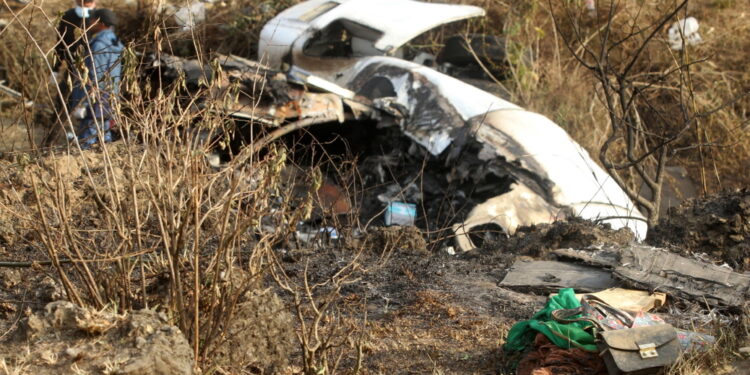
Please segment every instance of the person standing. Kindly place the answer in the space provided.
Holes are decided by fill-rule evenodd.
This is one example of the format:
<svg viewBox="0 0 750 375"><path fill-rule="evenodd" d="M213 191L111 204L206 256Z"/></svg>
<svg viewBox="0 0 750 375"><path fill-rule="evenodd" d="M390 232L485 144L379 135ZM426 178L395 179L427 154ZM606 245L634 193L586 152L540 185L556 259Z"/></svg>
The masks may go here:
<svg viewBox="0 0 750 375"><path fill-rule="evenodd" d="M121 73L121 55L124 48L114 30L117 23L116 15L110 9L96 9L92 13L88 48L85 52L84 62L87 69L88 75L84 81L86 85L79 85L74 88L72 96L83 98L81 106L86 109L86 113L79 125L78 138L82 148L88 148L99 141L100 137L105 142L110 142L112 138L110 130L112 119L112 108L118 98Z"/></svg>
<svg viewBox="0 0 750 375"><path fill-rule="evenodd" d="M64 62L68 73L75 71L76 63L81 53L82 46L85 45L83 35L90 24L90 17L96 6L96 0L75 0L75 7L67 10L63 15L57 29L57 34L58 41L55 47L56 60L53 67L52 78L55 83L59 83L60 91L63 97L60 104L67 106L68 111L72 111L77 103L83 98L79 97L75 98L71 96L71 88L68 84L68 76L76 85L77 75L67 75L60 81L59 77Z"/></svg>

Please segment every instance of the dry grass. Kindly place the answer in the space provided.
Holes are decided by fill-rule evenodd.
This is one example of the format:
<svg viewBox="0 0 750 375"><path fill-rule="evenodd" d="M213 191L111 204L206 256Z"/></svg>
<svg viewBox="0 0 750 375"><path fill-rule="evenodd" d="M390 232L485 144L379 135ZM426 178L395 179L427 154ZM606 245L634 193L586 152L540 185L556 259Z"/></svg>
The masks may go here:
<svg viewBox="0 0 750 375"><path fill-rule="evenodd" d="M694 94L691 103L695 112L711 112L710 116L701 119L680 146L685 148L672 160L671 165L686 165L694 182L707 194L722 189L748 186L747 176L736 173L750 163L750 139L746 128L750 125L750 81L746 51L750 50L750 21L750 4L746 1L712 1L692 1L679 17L692 16L699 20L703 42L690 50L691 59L707 61L693 66L691 73ZM597 155L610 130L606 108L598 97L598 87L592 76L575 61L563 42L564 36L555 31L553 15L560 15L564 6L583 7L583 2L536 1L519 3L488 0L461 1L488 9L488 18L469 23L468 31L506 36L511 75L503 84L510 89L513 100L525 107L544 114L562 126L592 155ZM648 24L674 1L661 0L653 2L618 1L615 22L623 36L633 23ZM666 47L666 30L662 30L635 70L645 85L651 76L674 68L676 61L675 52ZM596 44L610 1L600 0L600 13L594 16L583 15L581 27L585 31L581 38ZM672 81L660 82L650 94L666 108L675 106L667 94L676 84L676 75ZM622 50L625 56L635 48L625 46ZM651 117L658 127L667 125ZM438 38L432 42L438 47L441 42Z"/></svg>
<svg viewBox="0 0 750 375"><path fill-rule="evenodd" d="M714 335L718 338L716 344L703 353L693 353L682 357L666 374L670 375L726 374L740 374L747 370L746 366L748 362L747 357L737 351L739 347L747 346L750 335L750 308L746 307L734 327L725 327L716 322Z"/></svg>

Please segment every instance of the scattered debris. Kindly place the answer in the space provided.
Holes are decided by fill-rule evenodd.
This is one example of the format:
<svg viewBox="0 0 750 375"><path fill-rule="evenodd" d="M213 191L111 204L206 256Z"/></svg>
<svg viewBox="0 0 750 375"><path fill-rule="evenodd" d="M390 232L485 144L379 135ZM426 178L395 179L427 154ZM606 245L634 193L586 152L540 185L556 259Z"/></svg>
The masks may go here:
<svg viewBox="0 0 750 375"><path fill-rule="evenodd" d="M23 94L9 87L4 85L5 81L4 80L0 80L0 93L3 93L17 99L23 100ZM23 105L24 103L24 107L29 108L33 106L34 106L34 102L30 100L24 100Z"/></svg>
<svg viewBox="0 0 750 375"><path fill-rule="evenodd" d="M606 247L600 250L595 249L585 250L562 249L551 252L563 258L575 259L588 264L611 269L614 276L629 285L647 290L664 292L671 296L695 301L713 306L725 306L735 308L741 308L750 294L750 274L742 274L708 263L682 257L666 250L643 245L632 244L628 246L618 247Z"/></svg>
<svg viewBox="0 0 750 375"><path fill-rule="evenodd" d="M717 341L714 337L696 332L681 330L669 325L659 316L641 311L633 315L612 306L592 295L583 295L579 301L572 288L563 288L558 294L552 295L543 309L539 311L529 320L517 323L510 329L504 349L509 352L520 351L530 347L535 349L526 352L526 358L521 361L524 371L539 367L554 366L555 362L547 363L540 358L537 351L551 342L558 348L550 351L556 357L564 358L559 364L576 368L584 365L590 374L602 371L596 359L602 360L609 374L640 373L652 373L677 361L681 353L706 349ZM585 356L586 352L600 354L594 357ZM546 339L539 339L542 334Z"/></svg>
<svg viewBox="0 0 750 375"><path fill-rule="evenodd" d="M593 293L586 293L600 299L613 307L630 312L638 312L640 311L647 312L665 305L667 296L665 293L655 292L657 293L650 293L646 291L617 288L608 289ZM575 294L576 298L581 299L585 294ZM555 294L551 294L553 297Z"/></svg>
<svg viewBox="0 0 750 375"><path fill-rule="evenodd" d="M477 247L465 233L473 227L490 224L499 225L505 233L512 234L520 226L549 222L563 218L578 216L610 224L614 228L630 228L640 240L646 236L646 221L622 190L563 129L544 116L528 111L478 88L420 64L404 60L400 47L421 33L450 22L485 15L480 7L398 0L374 3L362 0L309 0L286 9L264 26L259 43L260 60L276 70L288 63L290 74L313 76L337 89L336 93L350 92L371 100L374 106L391 113L402 113L403 117L389 120L397 123L403 133L446 165L453 165L461 169L453 171L453 181L479 180L491 177L513 181L515 194L508 194L501 184L494 186L494 194L487 197L487 203L476 207L465 223L456 227L459 249L466 251ZM482 168L461 168L475 160Z"/></svg>
<svg viewBox="0 0 750 375"><path fill-rule="evenodd" d="M403 188L397 184L393 184L389 185L384 193L378 194L377 199L384 203L388 203L400 201L421 202L423 197L417 185L413 181Z"/></svg>
<svg viewBox="0 0 750 375"><path fill-rule="evenodd" d="M297 239L307 244L312 244L316 242L320 242L322 244L326 244L339 239L339 234L337 230L333 227L324 227L320 228L311 230L306 228L302 228L296 231L295 235Z"/></svg>
<svg viewBox="0 0 750 375"><path fill-rule="evenodd" d="M217 55L218 65L164 55L152 63L163 75L183 76L190 87L199 87L211 80L219 83L196 109L203 109L210 99L225 105L217 110L263 128L256 139L256 149L298 130L318 125L371 123L392 152L365 154L358 166L368 187L379 184L383 188L367 197L376 203L388 228L368 226L365 232L345 238L337 228L312 221L298 224L297 238L304 243L342 239L343 247L372 248L386 256L396 252L412 263L398 263L398 270L412 285L423 281L414 273L430 271L461 292L513 310L539 305L542 297L518 293L498 286L538 293L568 287L590 292L618 309L643 313L664 305L668 295L717 306L740 307L750 291L750 276L657 249L631 244L646 234L642 215L606 174L561 128L546 118L432 69L437 58L424 52L411 61L404 60L401 45L431 27L484 14L481 8L400 0L384 0L376 4L363 0L312 0L291 8L266 25L260 47L271 67L234 56ZM25 337L52 349L33 349L45 363L65 372L72 364L96 372L172 374L192 372L192 352L182 334L161 315L147 309L126 316L90 311L60 301L66 295L53 278L48 278L35 290L37 299L53 301L43 314L31 315L26 322ZM280 366L288 356L293 329L278 298L267 300L254 295L241 303L237 316L225 327L230 344L215 353L225 366L255 362L260 373L264 366ZM583 330L572 332L549 318L551 311L579 306L581 295L566 291L551 297L550 303L527 324L523 340L533 335L534 350L526 359L532 371L597 373L605 369L600 357L587 351L593 344ZM731 247L731 253L710 254L736 268L750 267L746 235L750 201L741 195L727 214L691 213L703 219L684 233L672 230L668 221L648 239L680 244L680 234L692 239L689 251ZM643 328L649 345L605 339L614 353L618 348L643 358L657 355L663 358L662 343L709 341L695 333L674 333L654 315L635 316L661 325ZM350 192L325 175L313 185L317 187L315 220L353 212ZM455 247L443 244L438 255L429 254L421 225L445 207L436 205L439 196L446 205L456 239ZM669 34L677 33L679 49L700 42L697 19L690 18L676 22ZM186 30L205 20L205 5L194 2L176 12L174 20ZM44 165L66 179L81 179L81 169L70 155L58 165ZM355 286L390 303L384 310L400 308L377 285ZM17 270L0 273L0 287L11 288L23 282ZM468 269L478 265L495 268L474 279ZM463 312L450 306L439 318L457 319ZM543 257L551 253L562 260L532 260L518 255ZM611 288L622 284L660 292ZM561 333L568 335L567 348L558 347ZM426 271L418 268L428 262L443 263ZM280 341L259 341L258 335L272 335ZM440 307L441 293L438 298L419 298ZM0 86L3 92L18 98L22 94ZM126 349L107 355L107 345ZM289 72L279 72L282 62L291 65ZM586 9L595 10L595 1L585 1ZM423 217L417 218L417 204L426 211ZM220 165L220 155L214 154L212 165ZM450 192L444 186L454 183L460 187ZM335 259L320 267L327 272ZM550 250L566 246L582 250ZM387 272L373 272L369 277L380 277ZM406 165L405 174L391 176ZM496 264L481 264L488 258ZM568 262L571 258L587 265Z"/></svg>
<svg viewBox="0 0 750 375"><path fill-rule="evenodd" d="M696 45L702 42L702 38L698 32L699 24L696 18L692 17L678 20L672 25L668 31L668 40L671 48L678 51L682 50L686 44L690 46Z"/></svg>
<svg viewBox="0 0 750 375"><path fill-rule="evenodd" d="M205 21L206 17L206 9L204 3L199 1L196 1L178 9L174 14L174 19L177 24L182 27L183 32L193 29L196 25Z"/></svg>
<svg viewBox="0 0 750 375"><path fill-rule="evenodd" d="M587 292L597 291L618 286L618 281L613 279L610 272L593 267L553 261L536 261L518 260L513 265L505 277L499 285L511 289L538 293L554 291L568 287Z"/></svg>

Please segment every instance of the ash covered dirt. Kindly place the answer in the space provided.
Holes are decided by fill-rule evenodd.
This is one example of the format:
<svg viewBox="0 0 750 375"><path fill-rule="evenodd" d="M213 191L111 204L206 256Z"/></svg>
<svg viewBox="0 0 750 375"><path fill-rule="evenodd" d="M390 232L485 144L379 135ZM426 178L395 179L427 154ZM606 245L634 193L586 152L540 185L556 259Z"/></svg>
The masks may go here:
<svg viewBox="0 0 750 375"><path fill-rule="evenodd" d="M482 246L486 250L503 253L529 256L534 257L544 257L548 251L563 248L572 248L581 249L596 245L625 245L634 241L634 235L629 229L625 228L614 230L608 225L598 225L592 222L578 218L571 218L566 221L560 221L549 224L543 224L520 227L513 236L489 242Z"/></svg>
<svg viewBox="0 0 750 375"><path fill-rule="evenodd" d="M543 306L546 296L520 293L497 286L517 257L543 258L551 250L562 248L582 248L598 245L624 245L634 240L629 230L615 230L583 220L571 219L567 221L519 228L511 237L486 237L480 249L468 253L448 254L452 240L431 229L439 225L418 222L416 227L379 227L373 224L360 236L342 226L340 241L317 246L277 248L285 272L298 281L307 275L311 283L324 282L354 259L362 270L354 282L345 286L341 296L343 311L352 319L360 319L367 313L368 341L363 366L371 373L425 373L432 369L454 374L497 373L506 361L499 349L508 328L518 321L527 319ZM274 315L283 307L293 309L288 296L283 296L285 302L252 300L238 317L243 320L231 328L234 346L220 355L228 361L242 362L262 357L269 361L282 360L275 366L283 366L285 358L298 363L299 354L289 354L289 342L268 345L260 332L288 335L289 321L276 323L266 320L263 316ZM46 302L65 298L65 293L55 281L52 267L0 271L0 298L7 302L0 304L1 332L10 330L26 317L27 308L40 315ZM77 335L62 335L66 341L53 343L54 362L45 354L28 362L40 368L59 369L74 363L64 355L68 347L77 347ZM19 233L23 227L12 226L15 232L7 231L8 238L0 238L0 243L19 260L37 260L40 249L20 250L21 239L31 234ZM433 210L419 216L431 218L439 212L439 205L450 192L441 190L433 195L421 191L421 199L429 199ZM131 336L114 336L108 331L99 337L113 347L131 350ZM371 197L387 192L389 183L374 179L367 183L365 194ZM419 169L399 173L398 186L407 186ZM6 179L28 188L24 174L15 173ZM90 193L91 185L70 183L70 190ZM79 181L81 177L74 167L65 180ZM372 201L372 211L382 209L383 201ZM23 344L16 342L7 347L20 353ZM379 157L370 154L366 162L376 165ZM446 210L445 221L455 216L457 211ZM45 168L35 168L26 172L44 172ZM459 202L456 207L468 205L472 200ZM233 351L241 345L249 351ZM457 183L451 189L465 190Z"/></svg>
<svg viewBox="0 0 750 375"><path fill-rule="evenodd" d="M654 246L667 247L686 256L703 253L707 254L710 259L717 263L726 263L739 272L750 271L750 190L744 189L701 198L689 199L679 206L670 209L665 218L661 219L658 225L650 230L646 242Z"/></svg>
<svg viewBox="0 0 750 375"><path fill-rule="evenodd" d="M341 298L356 308L351 313L362 314L363 309L367 311L372 346L365 358L365 367L385 373L424 373L425 369L435 368L453 374L497 373L506 362L500 350L505 332L517 321L529 319L546 302L546 296L520 293L498 286L517 256L542 256L549 250L564 247L584 247L605 244L626 244L634 238L628 230L617 231L582 220L521 228L513 237L485 243L479 250L453 255L449 254L446 247L430 246L423 232L414 227L374 227L355 239L345 233L339 242L320 249L289 249L283 257L285 271L294 278L302 278L306 271L310 283L320 283L332 277L340 268L356 257L363 270L357 281L344 287Z"/></svg>

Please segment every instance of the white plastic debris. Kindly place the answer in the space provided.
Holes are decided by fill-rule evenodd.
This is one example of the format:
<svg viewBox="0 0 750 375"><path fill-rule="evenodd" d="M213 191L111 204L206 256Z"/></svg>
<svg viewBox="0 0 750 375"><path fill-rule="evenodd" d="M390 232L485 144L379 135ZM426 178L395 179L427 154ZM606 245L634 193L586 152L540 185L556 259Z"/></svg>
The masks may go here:
<svg viewBox="0 0 750 375"><path fill-rule="evenodd" d="M679 51L683 49L685 44L686 43L691 46L699 44L703 40L698 32L699 24L696 18L692 17L676 21L670 28L668 32L668 38L671 49Z"/></svg>
<svg viewBox="0 0 750 375"><path fill-rule="evenodd" d="M218 168L221 166L221 159L219 154L215 152L212 152L205 155L208 163L211 167Z"/></svg>
<svg viewBox="0 0 750 375"><path fill-rule="evenodd" d="M448 246L442 249L448 254L452 256L456 255L455 248L452 246Z"/></svg>
<svg viewBox="0 0 750 375"><path fill-rule="evenodd" d="M337 241L340 237L338 230L334 227L328 226L317 228L318 229L310 228L299 228L296 232L296 236L298 240L307 244L320 243L327 243L330 241Z"/></svg>
<svg viewBox="0 0 750 375"><path fill-rule="evenodd" d="M191 30L193 28L199 23L205 21L206 17L205 8L205 4L201 2L193 2L187 6L179 8L174 15L175 22L180 26L181 26L183 31Z"/></svg>

